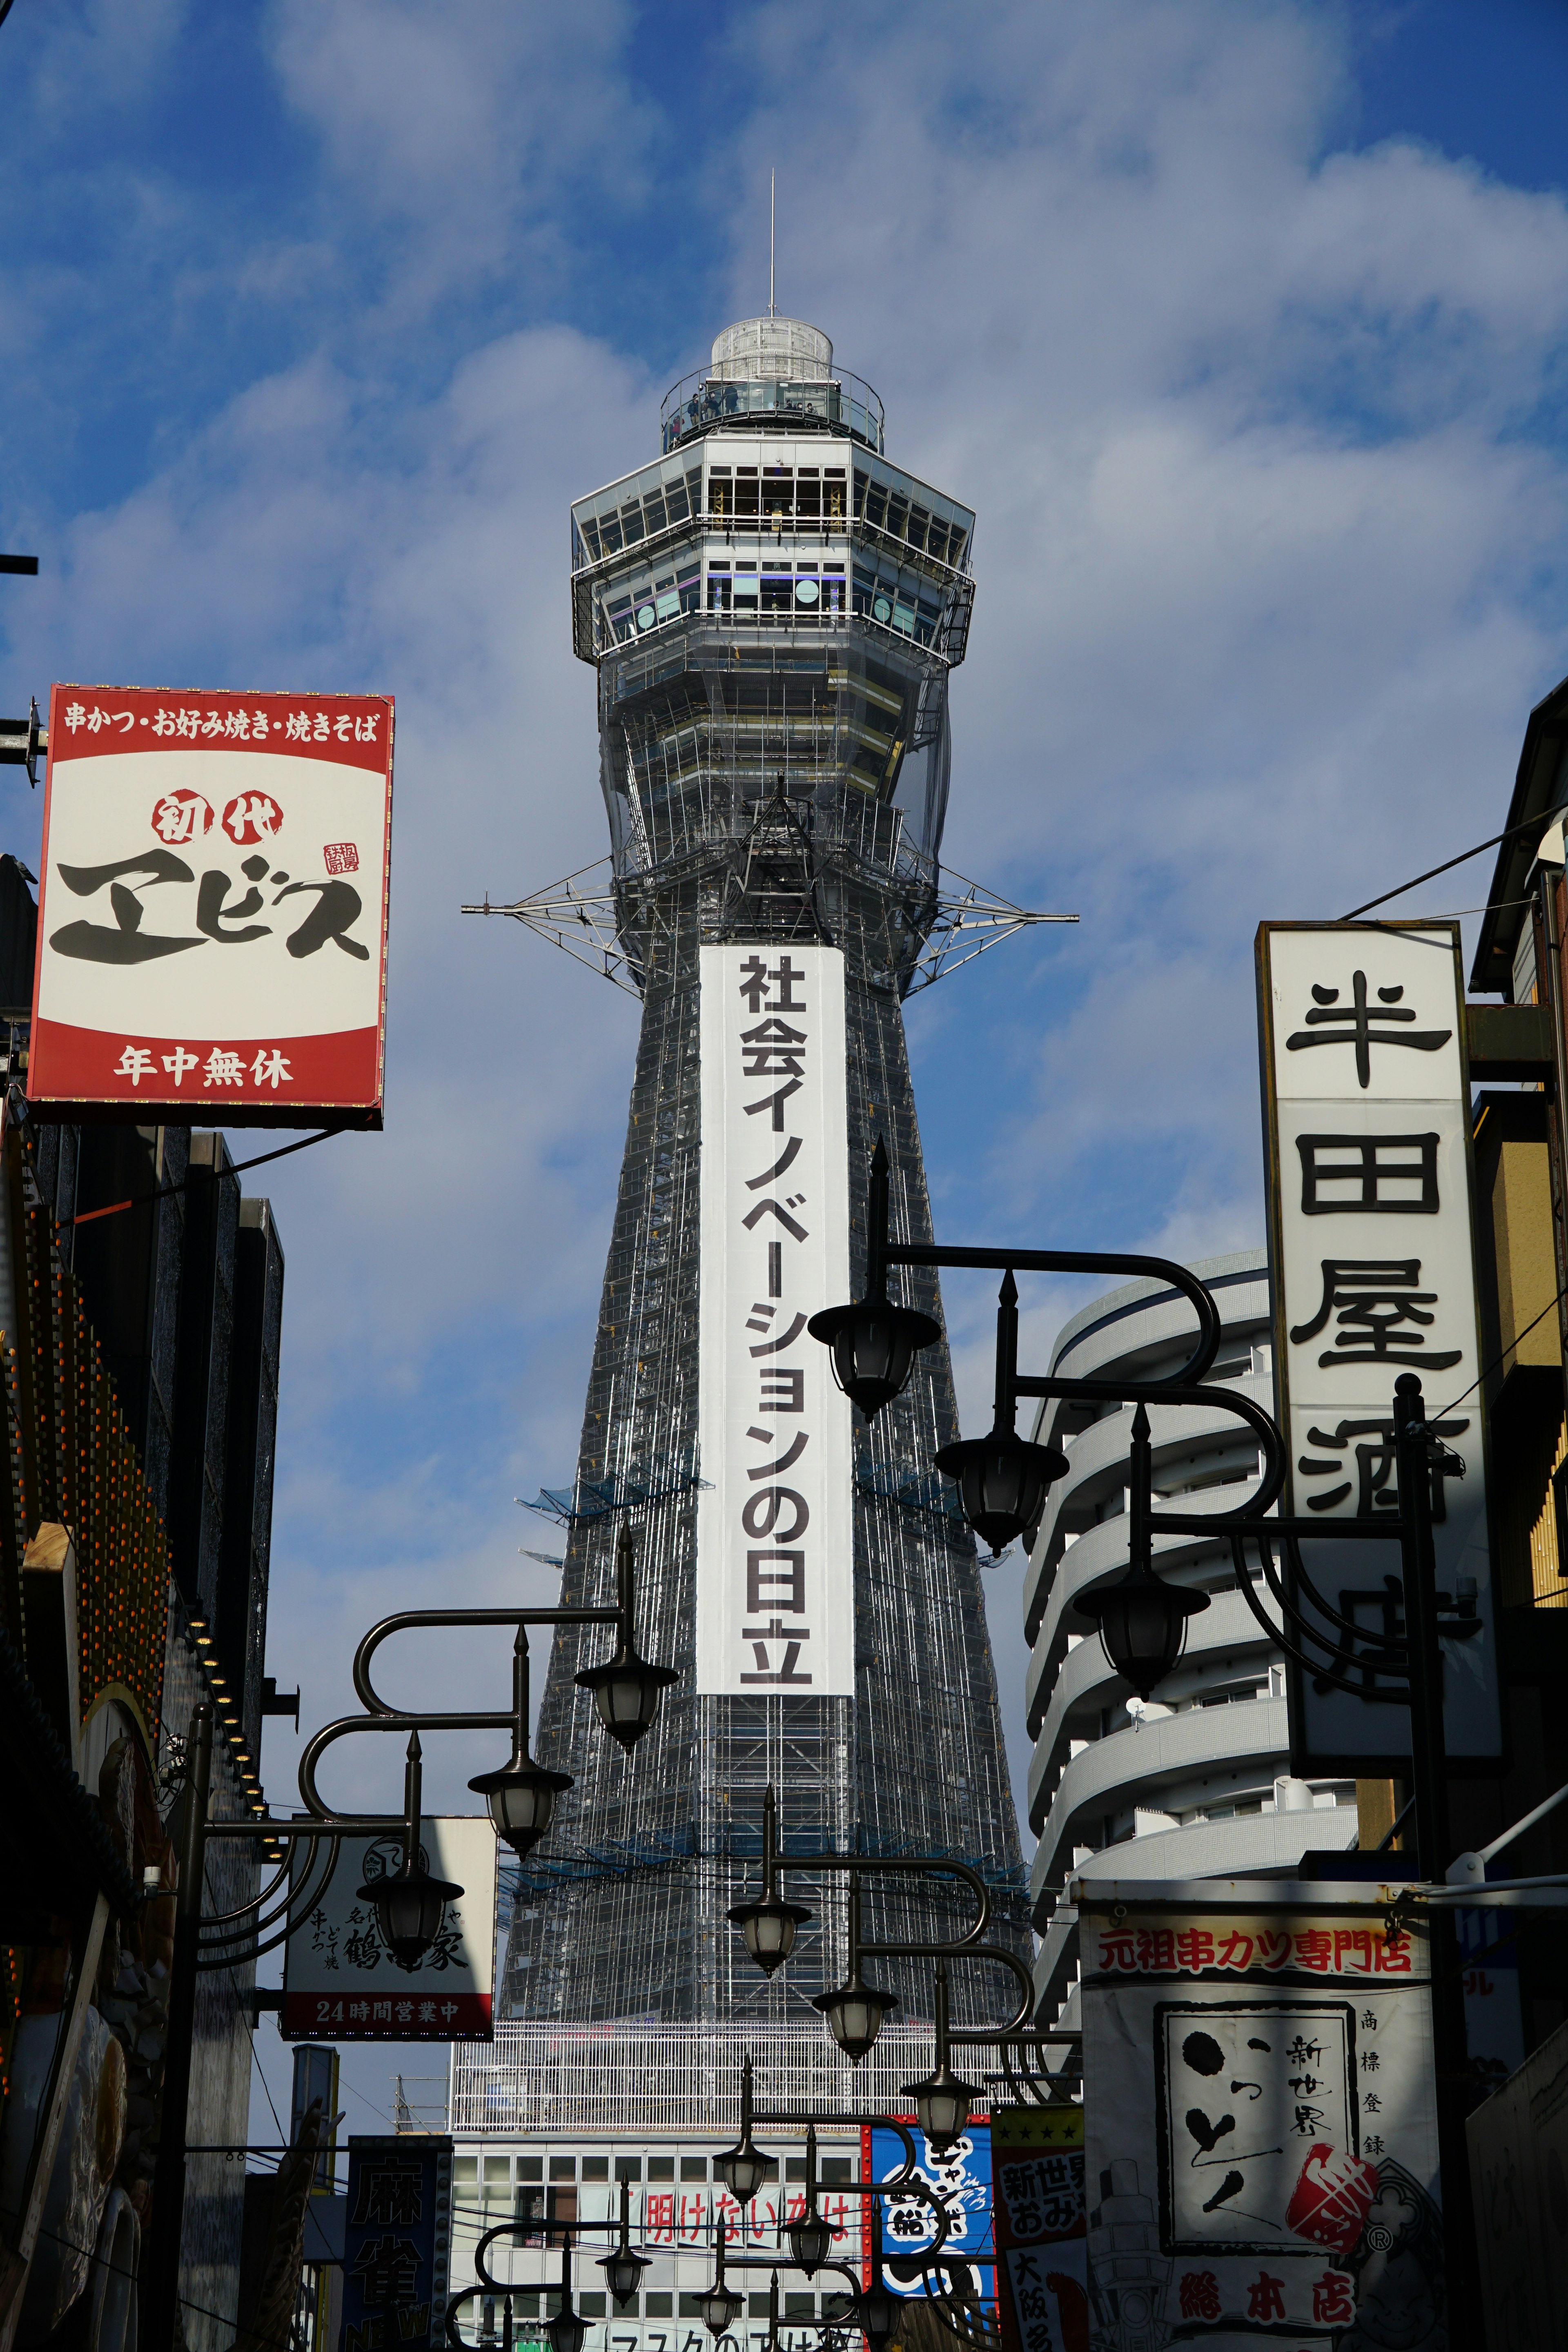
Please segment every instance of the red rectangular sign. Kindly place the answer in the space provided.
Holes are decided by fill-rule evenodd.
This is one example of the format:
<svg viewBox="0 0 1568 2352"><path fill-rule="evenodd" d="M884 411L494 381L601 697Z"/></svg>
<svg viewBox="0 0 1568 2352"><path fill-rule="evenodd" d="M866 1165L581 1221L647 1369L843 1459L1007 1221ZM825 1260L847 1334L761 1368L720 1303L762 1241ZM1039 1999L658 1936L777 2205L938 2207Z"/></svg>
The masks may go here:
<svg viewBox="0 0 1568 2352"><path fill-rule="evenodd" d="M207 694L58 685L52 688L37 950L26 1091L43 1117L297 1126L342 1116L377 1128L382 1118L394 707L390 697Z"/></svg>

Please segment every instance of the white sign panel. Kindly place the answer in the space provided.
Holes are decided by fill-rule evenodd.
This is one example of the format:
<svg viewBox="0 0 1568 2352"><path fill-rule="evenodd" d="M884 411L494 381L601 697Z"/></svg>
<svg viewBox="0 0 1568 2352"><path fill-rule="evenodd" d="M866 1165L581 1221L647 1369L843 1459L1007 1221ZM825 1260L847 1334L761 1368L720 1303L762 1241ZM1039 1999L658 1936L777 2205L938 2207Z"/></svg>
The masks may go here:
<svg viewBox="0 0 1568 2352"><path fill-rule="evenodd" d="M1294 1513L1393 1523L1399 1510L1393 1440L1394 1381L1408 1370L1420 1376L1427 1420L1464 1472L1434 1471L1433 1500L1439 1604L1457 1631L1442 1634L1447 1751L1454 1759L1494 1759L1500 1752L1469 1158L1469 1117L1458 926L1268 925L1258 932L1279 1413L1289 1447L1289 1507ZM1363 1645L1342 1658L1362 1695L1323 1688L1292 1666L1291 1733L1297 1770L1374 1770L1410 1754L1409 1712ZM1340 1541L1303 1549L1305 1569L1331 1607L1370 1633L1395 1633L1403 1624L1398 1544Z"/></svg>
<svg viewBox="0 0 1568 2352"><path fill-rule="evenodd" d="M1083 2013L1090 2339L1121 2350L1194 2340L1227 2352L1268 2337L1293 2346L1363 2343L1407 2346L1426 2342L1426 2326L1444 2307L1444 2266L1425 1942L1389 1927L1384 1908L1319 1910L1260 1885L1238 1885L1182 1908L1140 1908L1125 1883L1082 1889ZM1125 2330L1134 2298L1141 2327Z"/></svg>
<svg viewBox="0 0 1568 2352"><path fill-rule="evenodd" d="M849 1297L846 1044L843 954L821 946L724 946L700 950L701 1085L700 1416L701 1478L697 1526L697 1689L705 1694L853 1695L854 1685L850 1407L833 1381L827 1352L805 1329L812 1314Z"/></svg>
<svg viewBox="0 0 1568 2352"><path fill-rule="evenodd" d="M463 1894L446 1905L441 1926L430 1949L412 1967L395 1958L381 1937L374 1905L357 1891L401 1867L403 1838L395 1829L377 1838L344 1838L332 1877L319 1904L285 1944L284 2002L279 2031L289 2039L449 2042L492 2039L497 1840L489 1816L424 1819L420 1823L421 1860L431 1874L462 1886ZM296 1879L310 1868L302 1847L294 1845L291 1866Z"/></svg>
<svg viewBox="0 0 1568 2352"><path fill-rule="evenodd" d="M144 689L57 687L53 688L28 1093L44 1115L292 1125L334 1113L363 1113L355 1124L381 1123L393 715L390 698L366 696L176 695Z"/></svg>

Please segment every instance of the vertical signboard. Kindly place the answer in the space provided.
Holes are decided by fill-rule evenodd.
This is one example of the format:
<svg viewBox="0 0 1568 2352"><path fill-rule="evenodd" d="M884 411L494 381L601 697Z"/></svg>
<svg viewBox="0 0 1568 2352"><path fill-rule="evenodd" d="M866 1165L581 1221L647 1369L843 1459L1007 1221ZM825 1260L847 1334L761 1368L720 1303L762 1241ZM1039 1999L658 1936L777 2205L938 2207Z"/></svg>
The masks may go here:
<svg viewBox="0 0 1568 2352"><path fill-rule="evenodd" d="M296 1125L336 1114L381 1124L394 707L388 697L174 694L143 689L55 686L52 691L28 1095L44 1117Z"/></svg>
<svg viewBox="0 0 1568 2352"><path fill-rule="evenodd" d="M1319 1910L1255 1883L1178 1907L1149 1904L1124 1884L1082 1889L1084 2079L1089 2200L1087 2242L1092 2326L1106 2343L1158 2345L1199 2338L1216 2352L1238 2352L1259 2340L1414 2346L1447 2341L1445 2255L1439 2191L1426 1949L1376 1906ZM1135 2313L1142 2333L1123 2333Z"/></svg>
<svg viewBox="0 0 1568 2352"><path fill-rule="evenodd" d="M344 2231L342 2320L339 2352L435 2352L444 2342L451 2224L452 2142L447 2137L410 2134L384 2137L349 2137L348 2184Z"/></svg>
<svg viewBox="0 0 1568 2352"><path fill-rule="evenodd" d="M1398 1509L1392 1411L1395 1380L1408 1370L1421 1377L1427 1421L1448 1453L1431 1477L1448 1755L1473 1765L1501 1755L1482 1411L1460 944L1458 924L1417 925L1262 925L1257 937L1279 1417L1289 1446L1288 1507L1296 1514L1392 1522ZM1376 1654L1315 1615L1358 1687L1342 1693L1289 1664L1293 1771L1375 1772L1411 1752L1408 1708L1377 1671ZM1368 1633L1393 1633L1404 1625L1396 1544L1305 1543L1304 1569L1331 1608Z"/></svg>
<svg viewBox="0 0 1568 2352"><path fill-rule="evenodd" d="M913 2179L936 2196L947 2214L948 2231L941 2256L943 2263L959 2263L971 2268L970 2290L989 2302L994 2295L994 2245L993 2226L991 2137L987 2121L973 2121L960 2137L938 2154L911 2119L906 2125L916 2151ZM883 2266L887 2286L897 2295L924 2298L927 2291L922 2263L938 2233L935 2214L926 2197L892 2195L880 2200ZM887 2181L903 2173L907 2159L902 2139L884 2126L862 2128L862 2165L867 2179ZM868 2265L871 2256L870 2204L867 2199L863 2229L863 2259Z"/></svg>
<svg viewBox="0 0 1568 2352"><path fill-rule="evenodd" d="M806 1335L811 1314L849 1296L844 956L833 948L752 946L700 949L701 1087L700 1378L700 1474L697 1522L697 1690L706 1694L853 1695L854 1685L850 1407L832 1381L827 1351Z"/></svg>
<svg viewBox="0 0 1568 2352"><path fill-rule="evenodd" d="M493 2036L493 1972L497 1839L489 1816L423 1819L420 1830L420 1861L432 1874L461 1886L463 1893L445 1906L439 1930L426 1952L413 1965L395 1959L381 1937L374 1907L357 1890L399 1870L402 1859L401 1835L344 1839L336 1869L320 1901L286 1942L281 2032L286 2038L406 2042L489 2041ZM294 1873L305 1876L312 1866L298 1843L292 1849Z"/></svg>
<svg viewBox="0 0 1568 2352"><path fill-rule="evenodd" d="M1089 2341L1085 2238L1086 2216L1083 2108L1066 2104L1041 2108L994 2108L991 2123L995 2247L999 2274L998 2315L1004 2352L1084 2352Z"/></svg>

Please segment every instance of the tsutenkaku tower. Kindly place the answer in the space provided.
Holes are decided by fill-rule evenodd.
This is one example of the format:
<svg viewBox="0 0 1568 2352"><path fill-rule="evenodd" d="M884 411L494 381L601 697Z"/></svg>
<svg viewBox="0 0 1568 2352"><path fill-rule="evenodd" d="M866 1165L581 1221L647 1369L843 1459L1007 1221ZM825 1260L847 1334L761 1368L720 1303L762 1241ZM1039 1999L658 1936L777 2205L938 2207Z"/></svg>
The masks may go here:
<svg viewBox="0 0 1568 2352"><path fill-rule="evenodd" d="M609 971L637 989L645 1009L574 1489L559 1499L569 1529L562 1600L593 1607L612 1598L616 1537L628 1518L637 1538L639 1646L681 1675L631 1758L601 1736L574 1676L604 1643L560 1634L548 1666L537 1754L576 1778L547 1842L523 1866L507 1944L502 2013L565 2020L789 2018L842 1973L843 1886L790 1885L818 1912L784 1971L764 1982L724 1918L755 1874L764 1788L776 1788L784 1850L952 1854L979 1866L997 1887L997 1931L1023 1934L1020 1857L974 1547L929 1458L958 1433L946 1341L924 1352L908 1391L868 1428L838 1394L805 1318L862 1287L867 1165L879 1135L890 1151L894 1234L929 1239L931 1222L900 1008L945 918L938 862L950 775L949 678L966 649L973 513L886 460L881 404L815 328L772 315L726 329L705 368L666 398L659 457L572 507L574 651L597 669L600 772L613 847L609 889L549 901L599 911ZM889 1896L867 1882L867 1936L929 1935L942 1893ZM911 2013L930 2015L930 1973L877 1964ZM911 1275L906 1303L940 1315L934 1275Z"/></svg>

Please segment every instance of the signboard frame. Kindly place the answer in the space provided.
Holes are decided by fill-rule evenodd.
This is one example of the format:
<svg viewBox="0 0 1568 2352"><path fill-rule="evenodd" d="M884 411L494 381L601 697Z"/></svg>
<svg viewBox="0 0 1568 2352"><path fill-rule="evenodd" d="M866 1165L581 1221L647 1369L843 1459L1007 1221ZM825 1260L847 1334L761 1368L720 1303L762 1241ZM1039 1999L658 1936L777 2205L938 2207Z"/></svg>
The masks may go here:
<svg viewBox="0 0 1568 2352"><path fill-rule="evenodd" d="M395 707L390 696L213 692L57 684L52 687L27 1087L35 1115L66 1121L299 1128L322 1124L379 1129L384 1113Z"/></svg>
<svg viewBox="0 0 1568 2352"><path fill-rule="evenodd" d="M1440 951L1450 977L1439 1018L1451 1021L1457 1083L1426 1097L1413 1090L1434 1063L1430 1053L1411 1056L1403 1086L1354 1101L1325 1093L1337 1126L1352 1129L1373 1105L1394 1107L1388 1114L1408 1129L1447 1110L1452 1132L1398 1137L1401 1145L1426 1147L1435 1197L1440 1192L1437 1160L1464 1184L1463 1231L1468 1257L1460 1337L1474 1363L1422 1377L1428 1416L1441 1421L1450 1377L1459 1386L1471 1368L1479 1380L1462 1400L1470 1466L1479 1473L1483 1496L1461 1546L1455 1527L1440 1521L1434 1529L1439 1586L1453 1592L1458 1570L1475 1574L1480 1630L1470 1651L1456 1661L1456 1642L1444 1637L1449 1753L1458 1769L1481 1777L1509 1769L1510 1747L1498 1697L1494 1489L1486 1398L1479 1381L1483 1366L1474 1159L1460 926L1452 919L1366 924L1285 921L1260 923L1255 941L1276 1416L1286 1444L1287 1476L1281 1508L1292 1516L1323 1507L1323 1488L1298 1496L1308 1425L1296 1429L1297 1407L1311 1412L1310 1401L1292 1396L1291 1331L1303 1301L1289 1295L1292 1236L1287 1229L1286 1187L1305 1184L1301 1166L1285 1165L1276 1028L1274 942L1310 935L1341 943L1418 940ZM1404 1701L1314 1690L1312 1676L1287 1652L1286 1671L1291 1773L1300 1778L1383 1776L1411 1755L1408 1712ZM1397 1546L1386 1538L1362 1546L1340 1540L1303 1551L1303 1565L1329 1590L1352 1570L1370 1589L1400 1573ZM1388 1419L1400 1359L1379 1368L1387 1393L1369 1409ZM1285 1557L1280 1562L1292 1600L1312 1614ZM1351 1179L1342 1171L1332 1211L1342 1211ZM1315 1053L1303 1066L1328 1079L1327 1056ZM1288 1115L1310 1097L1299 1089L1283 1098ZM1422 1181L1411 1172L1390 1187L1396 1193ZM1394 1224L1378 1230L1387 1247L1400 1235ZM1341 1050L1352 1049L1349 1034L1334 1039ZM1391 1448L1385 1479L1394 1491ZM1404 1200L1408 1215L1425 1213ZM1443 1227L1451 1242L1455 1219Z"/></svg>
<svg viewBox="0 0 1568 2352"><path fill-rule="evenodd" d="M1225 2352L1269 2337L1300 2342L1353 2334L1359 2302L1446 2301L1442 2189L1438 2157L1426 1919L1392 1916L1395 1888L1274 1881L1077 1881L1070 1887L1081 1938L1088 2266L1093 2326L1136 2295L1152 2342L1195 2336ZM1317 2042L1310 2030L1291 2040L1291 2022L1332 2008L1346 2013L1351 2095L1341 2103L1340 2131L1319 2093ZM1189 2175L1178 2196L1169 2143L1174 2131ZM1188 2026L1174 2041L1168 2021L1178 2010Z"/></svg>
<svg viewBox="0 0 1568 2352"><path fill-rule="evenodd" d="M370 1905L359 1901L356 1888L399 1865L402 1832L393 1826L378 1837L344 1836L333 1876L314 1908L285 1943L284 1989L279 2032L286 2041L491 2042L494 2037L494 1925L498 1860L494 1827L487 1815L422 1818L420 1856L432 1874L463 1886L463 1895L447 1905L436 1943L414 1969L404 1969L384 1951ZM290 1851L290 1875L302 1876L311 1869L306 1842L295 1841Z"/></svg>
<svg viewBox="0 0 1568 2352"><path fill-rule="evenodd" d="M340 2352L433 2352L445 2346L452 2227L452 2138L442 2135L401 2134L349 2137L347 2194L344 2223ZM419 2315L420 2272L429 2269L429 2292L423 2304L425 2325L421 2333L407 2325ZM406 2300L396 2290L412 2268L414 2284Z"/></svg>
<svg viewBox="0 0 1568 2352"><path fill-rule="evenodd" d="M810 942L701 946L699 950L701 1151L700 1200L699 1403L700 1472L696 1517L696 1689L700 1695L850 1697L855 1695L853 1448L849 1402L835 1383L827 1353L806 1335L808 1317L850 1289L845 960L841 950Z"/></svg>

